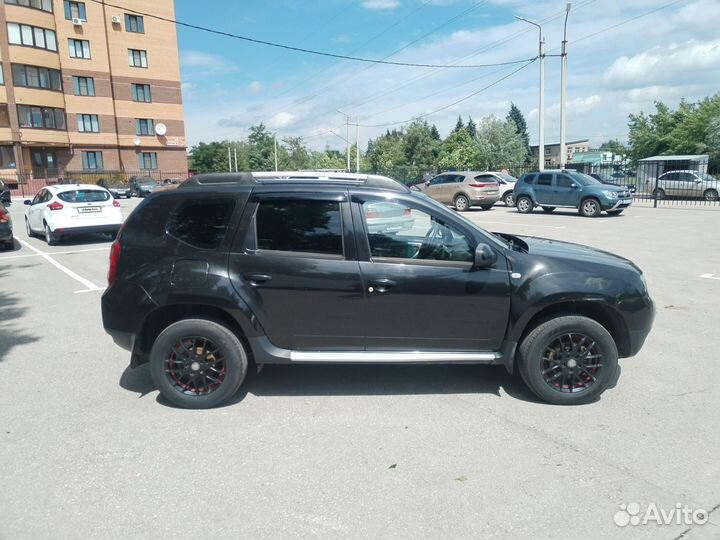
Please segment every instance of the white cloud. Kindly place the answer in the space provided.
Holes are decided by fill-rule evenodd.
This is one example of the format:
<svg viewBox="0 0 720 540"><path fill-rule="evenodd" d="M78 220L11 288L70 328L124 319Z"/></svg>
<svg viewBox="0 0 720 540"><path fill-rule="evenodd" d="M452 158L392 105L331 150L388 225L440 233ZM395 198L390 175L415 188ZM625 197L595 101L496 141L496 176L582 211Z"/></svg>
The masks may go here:
<svg viewBox="0 0 720 540"><path fill-rule="evenodd" d="M248 86L248 91L252 94L256 94L262 91L264 87L263 86L259 81L252 81Z"/></svg>
<svg viewBox="0 0 720 540"><path fill-rule="evenodd" d="M181 51L180 58L181 66L186 69L200 69L212 71L232 71L236 69L235 65L220 56L199 51L191 50Z"/></svg>
<svg viewBox="0 0 720 540"><path fill-rule="evenodd" d="M395 9L400 6L400 2L397 0L365 0L362 2L362 6L367 9L376 10L391 10Z"/></svg>
<svg viewBox="0 0 720 540"><path fill-rule="evenodd" d="M267 123L268 127L271 129L280 129L289 128L293 126L297 120L297 116L287 112L282 112L273 116Z"/></svg>

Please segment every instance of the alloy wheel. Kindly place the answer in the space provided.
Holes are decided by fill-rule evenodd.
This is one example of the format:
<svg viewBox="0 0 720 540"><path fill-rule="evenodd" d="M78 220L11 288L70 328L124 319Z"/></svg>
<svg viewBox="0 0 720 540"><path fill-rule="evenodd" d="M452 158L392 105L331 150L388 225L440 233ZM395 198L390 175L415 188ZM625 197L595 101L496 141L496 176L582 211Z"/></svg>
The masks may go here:
<svg viewBox="0 0 720 540"><path fill-rule="evenodd" d="M455 201L455 206L458 211L465 211L468 207L468 199L463 196L458 196Z"/></svg>
<svg viewBox="0 0 720 540"><path fill-rule="evenodd" d="M546 348L540 361L542 377L546 384L556 391L563 393L575 393L587 390L596 383L603 365L603 354L596 342L589 337L581 333L567 333L554 338Z"/></svg>
<svg viewBox="0 0 720 540"><path fill-rule="evenodd" d="M518 201L517 205L518 209L522 212L528 212L530 209L530 201L526 198L522 198Z"/></svg>
<svg viewBox="0 0 720 540"><path fill-rule="evenodd" d="M209 394L216 390L223 384L227 371L225 359L219 347L209 339L198 336L190 336L181 339L172 347L164 361L164 370L170 382L179 393L194 396L201 396Z"/></svg>
<svg viewBox="0 0 720 540"><path fill-rule="evenodd" d="M712 189L710 189L705 192L704 197L705 200L710 202L714 202L719 200L719 195L717 191Z"/></svg>

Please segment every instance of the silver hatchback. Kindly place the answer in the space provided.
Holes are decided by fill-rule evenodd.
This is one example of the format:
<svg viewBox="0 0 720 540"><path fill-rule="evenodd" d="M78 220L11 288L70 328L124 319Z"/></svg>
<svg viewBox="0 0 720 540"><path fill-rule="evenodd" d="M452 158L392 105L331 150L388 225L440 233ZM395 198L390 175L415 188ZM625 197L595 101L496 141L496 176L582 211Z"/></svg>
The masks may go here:
<svg viewBox="0 0 720 540"><path fill-rule="evenodd" d="M489 210L500 199L500 189L497 181L489 178L487 174L476 171L471 172L450 172L441 174L431 179L423 185L418 186L420 190L430 197L442 203L455 206L458 211L466 211L473 206L479 206L484 210Z"/></svg>

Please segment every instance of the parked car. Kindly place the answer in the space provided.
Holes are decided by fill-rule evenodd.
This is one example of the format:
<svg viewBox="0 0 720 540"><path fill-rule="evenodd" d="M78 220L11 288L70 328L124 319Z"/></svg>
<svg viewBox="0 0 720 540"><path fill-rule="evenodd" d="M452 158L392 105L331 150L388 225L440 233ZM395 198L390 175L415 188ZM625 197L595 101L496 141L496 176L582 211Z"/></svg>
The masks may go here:
<svg viewBox="0 0 720 540"><path fill-rule="evenodd" d="M250 174L198 175L175 190L151 195L131 214L111 249L108 286L102 298L103 326L117 344L131 352L131 367L146 363L161 394L171 403L186 408L207 408L225 403L239 388L251 364L356 363L463 363L498 364L519 372L530 389L542 400L562 405L593 401L616 380L618 359L637 354L650 330L655 312L641 271L629 260L584 246L529 237L490 233L457 215L443 205L388 178L363 175L318 179L254 177ZM380 202L411 213L414 227L391 234L371 229L367 212Z"/></svg>
<svg viewBox="0 0 720 540"><path fill-rule="evenodd" d="M48 245L55 245L63 238L74 235L92 233L108 233L114 238L122 225L123 219L119 202L113 199L109 191L99 186L83 184L67 185L63 184L44 188L38 192L32 201L26 200L25 224L28 236L43 234Z"/></svg>
<svg viewBox="0 0 720 540"><path fill-rule="evenodd" d="M653 195L660 199L665 199L666 197L683 198L701 198L707 201L714 202L720 200L720 181L709 174L690 170L683 170L681 171L672 171L661 174L658 178L654 185Z"/></svg>
<svg viewBox="0 0 720 540"><path fill-rule="evenodd" d="M419 186L420 191L432 198L446 205L452 205L460 212L467 211L473 206L479 206L484 210L489 210L500 198L499 186L495 178L481 172L447 172L439 175L426 182L423 186Z"/></svg>
<svg viewBox="0 0 720 540"><path fill-rule="evenodd" d="M156 190L161 185L152 178L150 177L144 177L132 176L128 183L131 196L144 197Z"/></svg>
<svg viewBox="0 0 720 540"><path fill-rule="evenodd" d="M517 178L505 172L491 172L480 174L480 180L489 180L494 179L499 185L500 198L507 207L515 206L514 201L514 195L515 185L517 181Z"/></svg>
<svg viewBox="0 0 720 540"><path fill-rule="evenodd" d="M0 203L9 204L11 203L11 193L9 187L0 179Z"/></svg>
<svg viewBox="0 0 720 540"><path fill-rule="evenodd" d="M604 184L618 185L625 188L634 194L636 191L636 186L633 184L628 184L620 180L628 178L622 173L615 173L612 175L604 177L602 175L595 173L589 173L588 175ZM615 175L623 175L622 177Z"/></svg>
<svg viewBox="0 0 720 540"><path fill-rule="evenodd" d="M632 204L632 193L626 188L605 184L585 174L570 170L547 170L540 172L527 173L520 178L516 185L516 205L519 213L531 213L538 205L546 212L553 212L557 207L568 208L576 208L584 217L598 217L604 210L610 215L619 215Z"/></svg>
<svg viewBox="0 0 720 540"><path fill-rule="evenodd" d="M122 180L116 179L111 179L107 180L101 179L96 184L108 190L115 199L121 198L123 197L127 198L131 198L131 190Z"/></svg>
<svg viewBox="0 0 720 540"><path fill-rule="evenodd" d="M2 202L0 202L0 245L2 245L4 249L14 249L14 242L12 220L9 212Z"/></svg>

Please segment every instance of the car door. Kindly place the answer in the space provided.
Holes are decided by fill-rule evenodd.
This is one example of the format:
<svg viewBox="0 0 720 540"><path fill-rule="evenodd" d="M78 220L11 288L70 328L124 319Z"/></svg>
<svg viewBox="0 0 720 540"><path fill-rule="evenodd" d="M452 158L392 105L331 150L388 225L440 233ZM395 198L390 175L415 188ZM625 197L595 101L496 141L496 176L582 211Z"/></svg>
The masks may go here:
<svg viewBox="0 0 720 540"><path fill-rule="evenodd" d="M240 230L247 230L247 234L235 240L229 260L230 275L234 288L240 292L274 346L292 350L361 350L364 343L364 331L361 315L364 293L355 252L347 191L339 188L316 192L276 190L271 185L254 189L245 209Z"/></svg>
<svg viewBox="0 0 720 540"><path fill-rule="evenodd" d="M540 173L533 185L536 202L540 205L546 205L550 206L555 205L553 189L553 173Z"/></svg>
<svg viewBox="0 0 720 540"><path fill-rule="evenodd" d="M701 180L695 173L687 172L685 173L681 173L681 177L684 185L684 197L688 197L697 198L703 196L703 184Z"/></svg>
<svg viewBox="0 0 720 540"><path fill-rule="evenodd" d="M49 191L43 188L40 192L38 192L32 201L27 213L28 220L32 229L38 231L42 229L42 215L43 203L51 198Z"/></svg>
<svg viewBox="0 0 720 540"><path fill-rule="evenodd" d="M412 227L394 234L369 234L364 217L366 208L380 197L376 195L355 192L352 196L353 221L355 225L360 269L366 294L365 316L363 322L367 338L367 350L493 351L498 349L504 337L510 304L508 263L500 252L495 268L478 269L473 266L474 252L481 235L459 219L423 202L400 196L394 200L382 199L409 210L414 221Z"/></svg>
<svg viewBox="0 0 720 540"><path fill-rule="evenodd" d="M665 191L666 196L677 196L679 192L679 173L673 172L669 172L660 176L659 181L659 188Z"/></svg>
<svg viewBox="0 0 720 540"><path fill-rule="evenodd" d="M444 174L435 177L431 179L428 185L425 190L425 194L432 198L436 200L441 201L443 185L448 179L450 175Z"/></svg>
<svg viewBox="0 0 720 540"><path fill-rule="evenodd" d="M569 174L560 173L555 175L555 185L554 189L556 204L560 206L568 206L577 207L579 203L581 187Z"/></svg>

